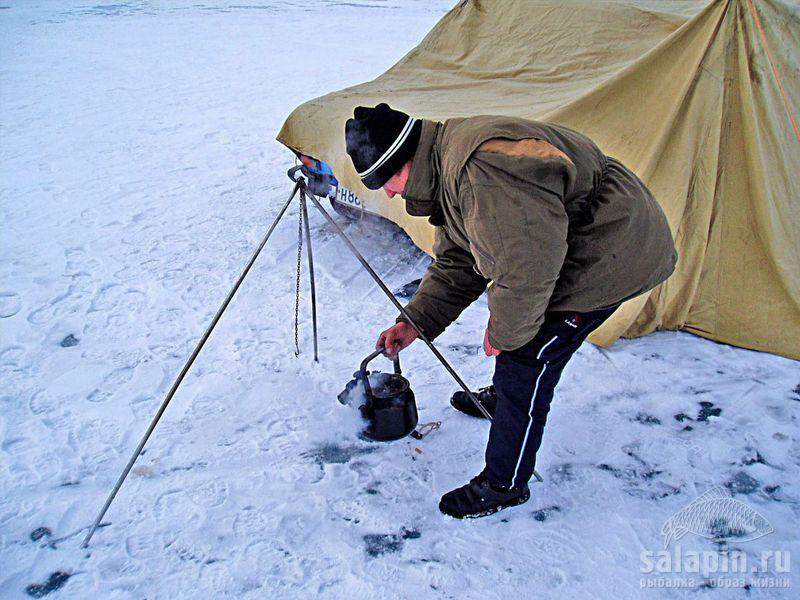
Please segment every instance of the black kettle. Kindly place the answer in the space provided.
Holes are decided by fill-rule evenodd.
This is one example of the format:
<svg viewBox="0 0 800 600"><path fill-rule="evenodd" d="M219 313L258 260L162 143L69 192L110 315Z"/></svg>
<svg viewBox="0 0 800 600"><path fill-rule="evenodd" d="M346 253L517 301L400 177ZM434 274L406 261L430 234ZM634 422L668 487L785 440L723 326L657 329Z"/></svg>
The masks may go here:
<svg viewBox="0 0 800 600"><path fill-rule="evenodd" d="M394 359L394 373L384 373L377 371L371 373L367 371L367 364L385 350L381 348L373 352L362 361L359 371L354 374L354 379L348 383L345 390L337 397L342 404L347 404L351 397L351 393L360 380L364 384L364 403L358 408L368 424L362 433L363 437L375 441L393 441L409 435L415 428L418 422L418 414L414 395L409 382L402 374L398 357Z"/></svg>

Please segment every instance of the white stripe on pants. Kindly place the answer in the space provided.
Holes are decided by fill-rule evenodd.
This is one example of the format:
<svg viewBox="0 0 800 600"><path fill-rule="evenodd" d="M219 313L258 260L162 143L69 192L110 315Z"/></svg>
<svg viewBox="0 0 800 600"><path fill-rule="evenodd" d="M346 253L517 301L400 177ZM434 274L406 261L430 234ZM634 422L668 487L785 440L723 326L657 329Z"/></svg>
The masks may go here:
<svg viewBox="0 0 800 600"><path fill-rule="evenodd" d="M511 487L514 487L514 482L517 477L519 468L522 460L529 435L533 421L533 409L534 409L539 387L540 381L547 369L548 363L546 360L543 365L542 370L537 378L528 414L529 418L529 422L526 428L526 432L521 446L518 458L512 478L511 483ZM549 342L542 347L537 356L537 360L539 360L546 348L552 344L559 336L554 336Z"/></svg>

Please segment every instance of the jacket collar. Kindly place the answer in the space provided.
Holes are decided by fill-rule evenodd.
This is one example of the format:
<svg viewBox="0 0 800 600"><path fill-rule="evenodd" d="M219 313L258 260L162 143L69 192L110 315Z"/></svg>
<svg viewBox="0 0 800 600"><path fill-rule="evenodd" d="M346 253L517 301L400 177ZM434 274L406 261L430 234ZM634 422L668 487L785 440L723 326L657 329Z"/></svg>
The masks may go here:
<svg viewBox="0 0 800 600"><path fill-rule="evenodd" d="M442 127L442 123L423 119L419 141L412 160L412 165L403 195L407 212L414 216L428 216L434 218L441 212L441 208L438 193L440 173L440 163L438 138Z"/></svg>

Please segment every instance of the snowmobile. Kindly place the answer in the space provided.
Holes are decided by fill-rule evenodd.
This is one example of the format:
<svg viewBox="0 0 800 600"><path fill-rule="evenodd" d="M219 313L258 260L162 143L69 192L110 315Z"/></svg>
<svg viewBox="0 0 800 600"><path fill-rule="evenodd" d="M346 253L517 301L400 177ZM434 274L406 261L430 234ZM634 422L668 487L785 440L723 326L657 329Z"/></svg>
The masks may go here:
<svg viewBox="0 0 800 600"><path fill-rule="evenodd" d="M364 213L375 214L367 210L356 194L342 185L335 176L331 167L322 161L300 153L296 153L301 165L301 171L306 178L308 191L321 198L328 198L332 208L339 214L351 219L358 219L363 217Z"/></svg>

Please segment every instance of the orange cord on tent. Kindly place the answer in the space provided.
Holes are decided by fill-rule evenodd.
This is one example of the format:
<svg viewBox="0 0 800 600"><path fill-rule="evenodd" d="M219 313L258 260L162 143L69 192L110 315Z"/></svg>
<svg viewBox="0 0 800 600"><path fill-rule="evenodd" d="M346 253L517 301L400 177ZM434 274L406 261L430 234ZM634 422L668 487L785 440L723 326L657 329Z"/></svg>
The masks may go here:
<svg viewBox="0 0 800 600"><path fill-rule="evenodd" d="M754 6L752 0L747 0L752 14L760 34L761 39L765 50L774 76L780 89L787 112L793 125L798 142L800 142L800 130L796 121L783 86L774 64L771 53L767 44L764 32Z"/></svg>

